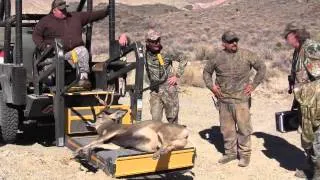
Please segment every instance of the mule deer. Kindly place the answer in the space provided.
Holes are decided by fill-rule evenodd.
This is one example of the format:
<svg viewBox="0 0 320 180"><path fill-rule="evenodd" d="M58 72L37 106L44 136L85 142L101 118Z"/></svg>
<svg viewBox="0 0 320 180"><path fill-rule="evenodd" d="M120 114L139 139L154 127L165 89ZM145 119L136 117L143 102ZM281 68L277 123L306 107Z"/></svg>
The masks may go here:
<svg viewBox="0 0 320 180"><path fill-rule="evenodd" d="M180 149L184 148L187 144L187 139L189 135L189 132L185 126L177 124L164 123L160 121L154 121L152 120L144 121L130 125L125 125L114 122L126 113L120 110L110 115L104 114L102 118L98 118L96 125L94 127L99 135L98 138L87 145L76 150L76 155L81 156L86 155L90 155L91 151L96 148L100 148L113 149L112 146L108 146L108 144L103 143L112 143L118 146L125 148L132 148L141 151L153 153L153 159L159 159L160 155L165 154L173 150Z"/></svg>

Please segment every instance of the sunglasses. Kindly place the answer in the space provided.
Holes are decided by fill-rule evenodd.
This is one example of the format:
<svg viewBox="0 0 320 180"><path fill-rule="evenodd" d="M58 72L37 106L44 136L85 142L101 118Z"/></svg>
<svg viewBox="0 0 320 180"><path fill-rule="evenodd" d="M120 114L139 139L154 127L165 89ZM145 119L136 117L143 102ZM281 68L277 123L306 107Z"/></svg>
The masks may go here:
<svg viewBox="0 0 320 180"><path fill-rule="evenodd" d="M151 43L155 44L160 42L161 40L161 38L159 38L155 40L148 39L147 41L150 43Z"/></svg>
<svg viewBox="0 0 320 180"><path fill-rule="evenodd" d="M229 44L238 43L239 40L237 39L231 39L233 40L225 41L225 42Z"/></svg>

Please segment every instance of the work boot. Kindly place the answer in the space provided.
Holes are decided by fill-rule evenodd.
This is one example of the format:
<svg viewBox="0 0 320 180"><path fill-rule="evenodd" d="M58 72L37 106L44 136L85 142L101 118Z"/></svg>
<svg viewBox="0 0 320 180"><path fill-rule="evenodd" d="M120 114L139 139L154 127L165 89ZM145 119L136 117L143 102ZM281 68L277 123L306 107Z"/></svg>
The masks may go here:
<svg viewBox="0 0 320 180"><path fill-rule="evenodd" d="M240 157L240 159L238 165L240 167L247 167L249 165L250 161L250 156L244 156Z"/></svg>
<svg viewBox="0 0 320 180"><path fill-rule="evenodd" d="M218 161L218 163L223 164L225 164L229 162L237 159L237 155L236 154L233 154L229 155L223 155L222 158L221 157Z"/></svg>
<svg viewBox="0 0 320 180"><path fill-rule="evenodd" d="M297 169L294 175L295 177L304 179L308 179L313 177L313 169L309 168L310 169Z"/></svg>
<svg viewBox="0 0 320 180"><path fill-rule="evenodd" d="M310 158L312 157L307 157L307 166L300 169L296 169L296 171L294 175L294 176L298 178L309 179L313 177L314 169L314 164Z"/></svg>
<svg viewBox="0 0 320 180"><path fill-rule="evenodd" d="M86 90L90 90L92 86L90 81L87 79L80 79L76 85L76 87L81 87Z"/></svg>

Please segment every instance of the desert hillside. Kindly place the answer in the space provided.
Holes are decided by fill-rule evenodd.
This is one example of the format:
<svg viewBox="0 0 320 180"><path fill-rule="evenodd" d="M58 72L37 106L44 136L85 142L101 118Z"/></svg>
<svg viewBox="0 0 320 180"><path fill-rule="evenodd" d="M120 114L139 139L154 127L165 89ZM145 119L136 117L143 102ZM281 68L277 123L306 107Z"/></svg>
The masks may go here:
<svg viewBox="0 0 320 180"><path fill-rule="evenodd" d="M223 32L230 29L236 31L240 36L240 47L249 49L257 53L266 63L269 66L265 85L264 83L265 88L280 93L285 92L281 83L280 87L273 83L278 78L285 79L291 64L292 49L286 45L284 39L280 36L287 22L298 21L304 24L308 29L314 39L320 40L320 3L316 0L306 2L301 0L266 0L262 1L252 0L230 0L224 1L218 0L223 3L211 3L219 1L190 1L183 8L164 4L144 5L134 6L123 4L117 4L117 33L124 32L128 34L132 39L139 41L144 41L144 35L147 28L152 24L162 32L162 42L166 51L175 55L183 52L195 66L191 66L193 69L188 68L184 78L188 78L186 81L192 85L203 87L201 77L198 77L199 71L204 62L194 62L211 59L213 54L212 51L220 47L220 40ZM107 44L101 43L103 39L107 41L108 35L108 21L107 19L97 23L94 32L94 38L95 42L93 48L94 54L105 54L107 57ZM97 8L105 7L105 4L99 4Z"/></svg>

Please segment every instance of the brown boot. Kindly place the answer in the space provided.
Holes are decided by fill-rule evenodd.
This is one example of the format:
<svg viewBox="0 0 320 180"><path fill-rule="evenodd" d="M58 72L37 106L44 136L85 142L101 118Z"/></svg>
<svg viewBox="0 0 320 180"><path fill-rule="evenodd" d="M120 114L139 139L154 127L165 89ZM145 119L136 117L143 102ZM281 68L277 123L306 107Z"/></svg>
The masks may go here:
<svg viewBox="0 0 320 180"><path fill-rule="evenodd" d="M92 84L91 86L91 82L87 79L80 79L76 85L77 87L81 87L86 90L91 90Z"/></svg>
<svg viewBox="0 0 320 180"><path fill-rule="evenodd" d="M308 179L313 177L313 169L309 168L310 169L298 169L296 170L294 175L295 177L304 179L308 178Z"/></svg>
<svg viewBox="0 0 320 180"><path fill-rule="evenodd" d="M311 179L313 177L314 171L314 164L311 158L311 156L307 156L307 164L305 165L308 165L302 168L298 169L297 168L294 175L296 176L294 177L306 179Z"/></svg>
<svg viewBox="0 0 320 180"><path fill-rule="evenodd" d="M238 165L240 167L247 167L249 165L250 161L250 156L244 156L240 157L240 159Z"/></svg>
<svg viewBox="0 0 320 180"><path fill-rule="evenodd" d="M232 154L230 155L223 155L222 158L219 159L218 163L223 164L225 164L232 161L237 159L237 155L236 154Z"/></svg>

